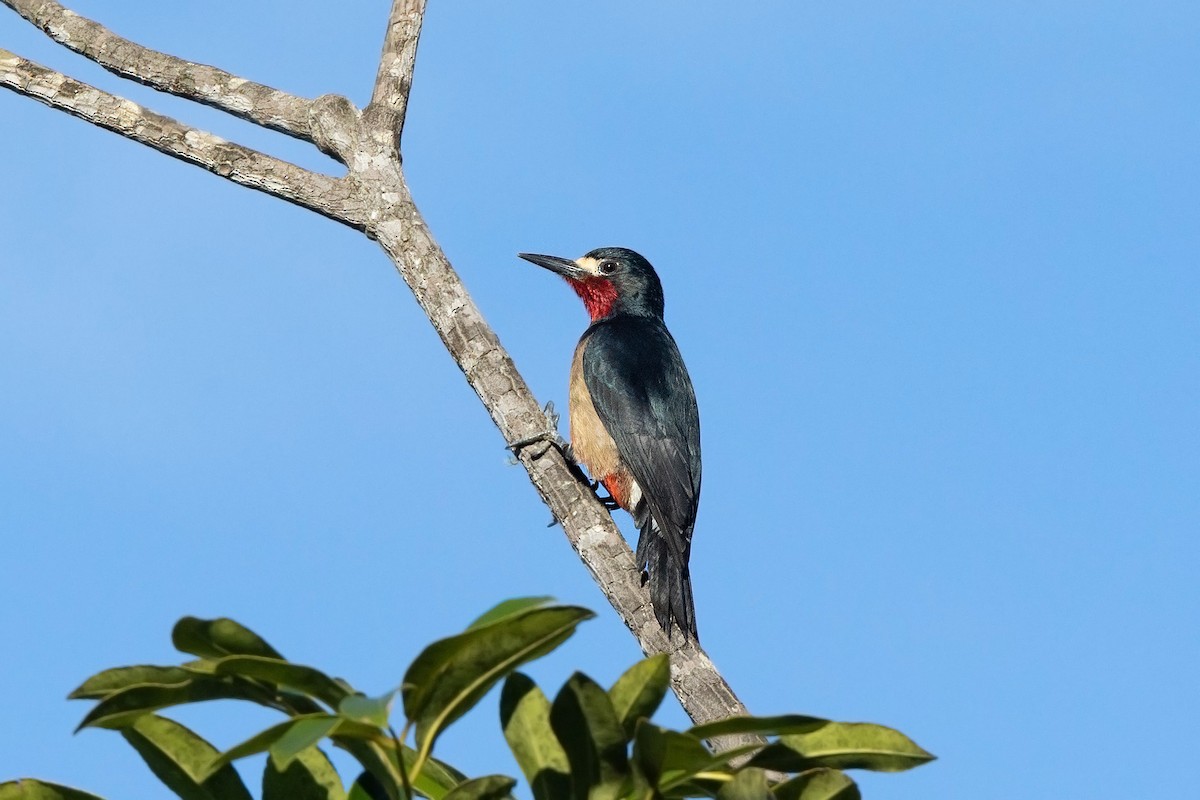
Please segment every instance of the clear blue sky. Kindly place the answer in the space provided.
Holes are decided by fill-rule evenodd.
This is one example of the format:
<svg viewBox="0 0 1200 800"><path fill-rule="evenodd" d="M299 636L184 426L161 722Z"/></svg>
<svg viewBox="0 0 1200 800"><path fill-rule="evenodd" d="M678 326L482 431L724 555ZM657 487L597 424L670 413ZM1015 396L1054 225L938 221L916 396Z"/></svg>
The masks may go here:
<svg viewBox="0 0 1200 800"><path fill-rule="evenodd" d="M707 650L751 709L881 722L904 730L941 759L910 774L859 777L868 798L1161 797L1192 794L1200 711L1200 543L1200 8L1193 2L659 3L433 2L424 32L404 148L409 179L429 224L541 401L564 401L568 361L586 314L562 282L514 257L519 250L575 256L599 245L630 245L657 265L666 288L667 316L698 387L706 472L692 563L700 627ZM232 616L257 629L291 658L325 667L371 693L393 687L417 649L509 595L548 594L601 612L533 675L553 690L578 666L607 683L640 655L546 512L384 255L363 236L8 93L0 93L0 685L0 777L40 775L119 799L168 796L116 734L71 731L86 708L63 697L86 676L110 665L174 661L167 634L180 615ZM158 3L91 0L74 8L145 44L307 96L330 92L368 99L388 3ZM113 79L3 10L0 45L247 144L317 167L328 162L306 146ZM438 748L469 773L516 772L501 743L493 698ZM216 704L182 717L225 747L274 719Z"/></svg>

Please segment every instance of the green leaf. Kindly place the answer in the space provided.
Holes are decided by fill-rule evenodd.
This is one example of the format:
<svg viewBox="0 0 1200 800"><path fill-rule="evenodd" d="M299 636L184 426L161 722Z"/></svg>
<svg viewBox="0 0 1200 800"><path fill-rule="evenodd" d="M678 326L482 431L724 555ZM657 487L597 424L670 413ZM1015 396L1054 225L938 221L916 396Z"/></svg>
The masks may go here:
<svg viewBox="0 0 1200 800"><path fill-rule="evenodd" d="M777 800L861 800L860 791L852 779L839 770L824 768L818 768L804 772L789 780L774 786L773 791Z"/></svg>
<svg viewBox="0 0 1200 800"><path fill-rule="evenodd" d="M663 790L683 784L698 772L708 770L721 761L706 749L702 741L694 736L660 727L643 720L637 727L633 753L635 764L650 785Z"/></svg>
<svg viewBox="0 0 1200 800"><path fill-rule="evenodd" d="M353 755L376 780L375 788L388 794L393 800L399 797L401 783L395 739L380 735L375 740L359 739L335 734L332 739L340 747ZM440 800L456 786L466 780L466 776L449 765L434 758L427 759L420 774L414 777L412 767L416 757L415 751L404 745L399 746L415 792L432 800ZM349 723L363 728L360 723Z"/></svg>
<svg viewBox="0 0 1200 800"><path fill-rule="evenodd" d="M554 602L554 598L547 596L534 597L514 598L503 601L479 617L467 627L468 631L483 627L516 615L533 608L542 607Z"/></svg>
<svg viewBox="0 0 1200 800"><path fill-rule="evenodd" d="M621 676L609 691L609 696L628 738L633 739L639 719L651 717L660 705L668 689L670 676L669 659L666 654L657 654L634 665Z"/></svg>
<svg viewBox="0 0 1200 800"><path fill-rule="evenodd" d="M184 669L194 672L204 674L211 675L215 674L213 659L203 658L199 658L193 660L187 661L180 665Z"/></svg>
<svg viewBox="0 0 1200 800"><path fill-rule="evenodd" d="M345 720L338 717L324 719L316 718L300 719L270 745L270 759L277 769L284 770L304 751L314 747L319 742L338 728Z"/></svg>
<svg viewBox="0 0 1200 800"><path fill-rule="evenodd" d="M138 753L158 779L183 800L251 800L251 796L237 772L229 766L209 774L208 766L217 755L217 749L186 727L172 720L151 714L139 717L131 726L122 729L121 734Z"/></svg>
<svg viewBox="0 0 1200 800"><path fill-rule="evenodd" d="M364 771L353 784L347 796L347 800L391 800L391 796L385 790L373 773L369 771Z"/></svg>
<svg viewBox="0 0 1200 800"><path fill-rule="evenodd" d="M586 675L576 672L558 693L550 711L550 725L568 758L575 798L618 798L631 775L627 754L628 741L607 693Z"/></svg>
<svg viewBox="0 0 1200 800"><path fill-rule="evenodd" d="M570 795L570 768L566 754L550 727L550 702L533 681L522 673L517 672L509 675L503 687L500 702L501 723L506 740L530 786L536 800L558 800Z"/></svg>
<svg viewBox="0 0 1200 800"><path fill-rule="evenodd" d="M349 722L335 715L324 713L315 713L291 718L261 731L248 739L221 753L210 764L210 769L216 769L229 764L236 760L260 753L269 751L292 733L293 729L300 728L303 733L297 734L290 741L296 741L317 728L326 731L308 744L319 740L323 736L337 731L339 724ZM378 731L371 729L365 732L357 731L361 734L365 733L367 738L378 735ZM280 768L287 766L283 763Z"/></svg>
<svg viewBox="0 0 1200 800"><path fill-rule="evenodd" d="M778 741L767 746L752 759L751 765L788 772L796 772L814 767L828 767L838 769L854 768L881 771L901 771L927 763L936 758L898 731L877 724L827 722L822 726L806 733L784 734Z"/></svg>
<svg viewBox="0 0 1200 800"><path fill-rule="evenodd" d="M210 765L214 770L241 758L270 751L278 769L287 765L282 761L296 752L301 744L314 742L320 739L316 734L327 727L325 734L338 747L350 753L377 781L379 790L387 792L392 799L398 798L401 781L395 742L388 734L374 726L330 714L318 713L292 718L262 731L221 754ZM436 759L428 759L420 775L413 782L414 789L424 796L439 800L466 778L463 774ZM411 748L401 745L406 766L411 766L416 757Z"/></svg>
<svg viewBox="0 0 1200 800"><path fill-rule="evenodd" d="M241 681L202 675L194 675L186 681L171 685L137 685L112 693L99 702L85 717L76 730L88 727L119 728L125 727L144 714L175 705L218 699L243 699L267 705L272 705L272 697L260 687Z"/></svg>
<svg viewBox="0 0 1200 800"><path fill-rule="evenodd" d="M185 668L147 665L138 665L105 670L90 677L69 695L67 699L101 699L121 690L137 685L167 685L183 683L194 677L196 673Z"/></svg>
<svg viewBox="0 0 1200 800"><path fill-rule="evenodd" d="M338 714L343 717L383 728L387 726L389 722L391 707L397 691L393 690L381 696L372 698L361 695L350 695L342 699L337 708Z"/></svg>
<svg viewBox="0 0 1200 800"><path fill-rule="evenodd" d="M415 761L415 751L405 746L403 750L406 765L415 791L434 800L440 800L455 787L467 780L466 776L451 766L437 759L430 758L426 761L420 774L415 779L411 778L412 773L411 766Z"/></svg>
<svg viewBox="0 0 1200 800"><path fill-rule="evenodd" d="M260 656L236 655L222 658L214 662L215 674L241 677L265 682L275 686L284 687L318 699L335 709L349 693L342 684L317 669L279 659Z"/></svg>
<svg viewBox="0 0 1200 800"><path fill-rule="evenodd" d="M52 783L39 781L34 779L19 779L11 782L0 783L0 800L103 800L98 796L76 789Z"/></svg>
<svg viewBox="0 0 1200 800"><path fill-rule="evenodd" d="M378 742L350 739L340 739L335 736L334 740L337 745L348 752L363 766L365 771L358 778L349 793L348 800L364 800L368 797L372 800L399 800L403 792L401 777L393 757L394 753ZM436 793L421 793L435 800L440 800L449 789Z"/></svg>
<svg viewBox="0 0 1200 800"><path fill-rule="evenodd" d="M568 606L529 608L507 615L502 619L431 644L417 657L406 673L402 689L404 709L408 719L416 724L416 740L420 751L427 753L438 735L479 701L495 683L522 664L550 652L569 637L579 623L595 615L584 608Z"/></svg>
<svg viewBox="0 0 1200 800"><path fill-rule="evenodd" d="M276 688L274 695L274 701L288 713L294 716L323 712L324 708L321 704L306 695Z"/></svg>
<svg viewBox="0 0 1200 800"><path fill-rule="evenodd" d="M283 660L283 656L258 635L231 619L221 618L207 620L188 616L179 620L174 627L172 633L173 644L178 650L205 658L220 658L230 655L251 655Z"/></svg>
<svg viewBox="0 0 1200 800"><path fill-rule="evenodd" d="M263 800L346 800L346 793L338 774L326 755L317 747L310 747L298 753L282 771L276 765L274 759L268 759L263 776Z"/></svg>
<svg viewBox="0 0 1200 800"><path fill-rule="evenodd" d="M736 773L733 779L721 787L717 795L717 800L774 800L769 788L765 770L753 768L745 768Z"/></svg>
<svg viewBox="0 0 1200 800"><path fill-rule="evenodd" d="M744 734L756 734L762 736L778 736L784 734L801 734L816 730L830 722L825 719L801 715L782 715L769 717L740 716L692 727L687 733L705 740L720 736Z"/></svg>
<svg viewBox="0 0 1200 800"><path fill-rule="evenodd" d="M446 795L445 800L506 800L511 797L511 792L516 783L514 779L501 775L491 775L466 781L453 789L450 793Z"/></svg>

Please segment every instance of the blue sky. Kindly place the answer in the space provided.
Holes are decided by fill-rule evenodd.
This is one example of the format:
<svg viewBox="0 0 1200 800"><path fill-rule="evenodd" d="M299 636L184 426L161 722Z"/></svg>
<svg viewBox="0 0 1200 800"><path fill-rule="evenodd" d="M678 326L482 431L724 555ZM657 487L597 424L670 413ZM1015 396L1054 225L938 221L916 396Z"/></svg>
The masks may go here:
<svg viewBox="0 0 1200 800"><path fill-rule="evenodd" d="M519 250L575 256L602 244L635 247L657 266L666 288L667 318L697 384L706 474L692 561L700 632L710 654L754 713L798 712L898 726L941 759L907 775L858 775L867 798L1148 797L1188 794L1198 730L1200 402L1200 7L1186 2L844 3L664 3L431 3L404 143L407 177L432 229L539 398L564 404L567 366L586 314L562 282L514 257ZM117 735L71 731L86 709L63 699L88 674L118 664L174 661L168 630L180 615L231 616L255 628L292 659L321 665L373 694L393 687L418 649L506 596L547 594L600 611L563 650L531 671L551 692L577 667L608 683L640 655L543 507L384 255L363 236L8 93L0 94L0 513L2 539L0 777L41 776L117 798L168 796ZM307 96L333 92L368 100L388 3L141 3L94 0L71 7L144 44ZM56 46L10 11L0 12L0 46L242 142L313 167L335 167L307 146L122 82ZM500 740L493 697L438 744L441 755L470 773L516 772ZM219 703L181 716L224 747L274 720Z"/></svg>

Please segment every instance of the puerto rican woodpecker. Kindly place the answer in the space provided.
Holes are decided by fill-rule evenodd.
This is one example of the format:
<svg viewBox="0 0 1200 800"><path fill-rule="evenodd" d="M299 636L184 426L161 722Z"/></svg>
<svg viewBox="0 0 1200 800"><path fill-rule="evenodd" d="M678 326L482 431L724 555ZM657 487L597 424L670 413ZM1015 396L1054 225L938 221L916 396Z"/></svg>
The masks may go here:
<svg viewBox="0 0 1200 800"><path fill-rule="evenodd" d="M701 457L699 419L694 389L676 343L664 323L664 298L661 283L651 264L639 254L623 247L598 248L575 260L553 256L522 253L519 257L562 276L582 299L592 320L575 349L569 377L569 410L571 454L607 490L616 504L631 514L640 532L635 557L649 586L654 615L669 637L675 623L692 639L698 639L688 563L701 485Z"/></svg>

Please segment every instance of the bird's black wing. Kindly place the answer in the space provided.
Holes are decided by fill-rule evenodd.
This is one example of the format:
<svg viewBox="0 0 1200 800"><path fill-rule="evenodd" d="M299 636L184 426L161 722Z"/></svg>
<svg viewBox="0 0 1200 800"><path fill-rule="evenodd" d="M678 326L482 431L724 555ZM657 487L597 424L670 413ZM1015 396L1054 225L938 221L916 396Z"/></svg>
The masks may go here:
<svg viewBox="0 0 1200 800"><path fill-rule="evenodd" d="M649 503L652 514L669 546L687 564L701 486L701 461L698 411L693 386L674 340L661 321L648 317L618 316L594 324L585 335L588 339L583 358L583 376L599 417L614 440L620 454Z"/></svg>

